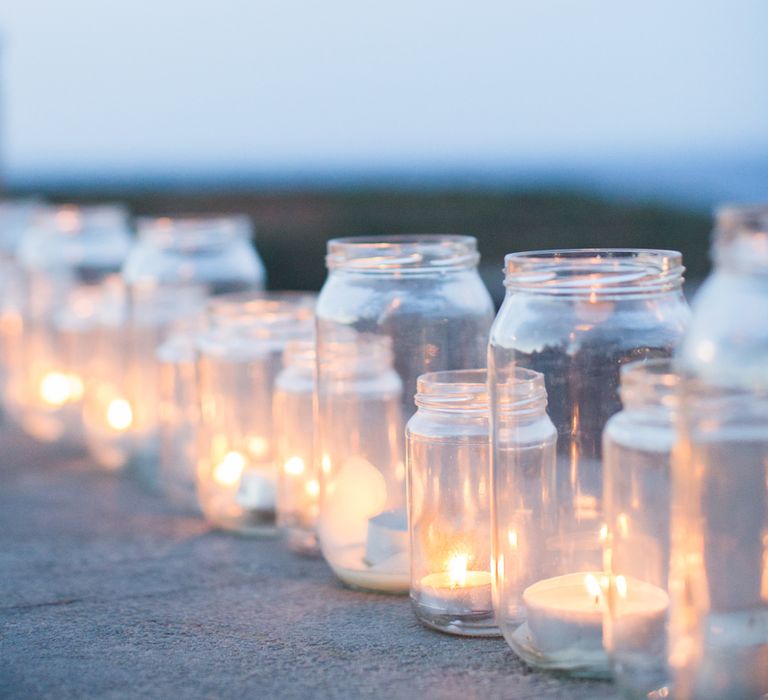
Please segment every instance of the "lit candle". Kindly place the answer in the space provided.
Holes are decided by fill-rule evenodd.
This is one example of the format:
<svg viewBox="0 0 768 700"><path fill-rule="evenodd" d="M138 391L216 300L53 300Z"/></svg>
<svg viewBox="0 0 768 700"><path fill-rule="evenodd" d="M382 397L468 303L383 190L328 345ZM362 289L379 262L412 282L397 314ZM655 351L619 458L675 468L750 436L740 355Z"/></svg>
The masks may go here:
<svg viewBox="0 0 768 700"><path fill-rule="evenodd" d="M635 578L618 575L614 577L614 587L613 608L615 612L613 619L614 634L636 649L654 649L663 648L666 637L666 621L669 604L669 596L662 588Z"/></svg>
<svg viewBox="0 0 768 700"><path fill-rule="evenodd" d="M493 610L491 592L491 577L489 571L468 570L469 555L460 553L450 557L447 563L447 571L427 575L422 578L418 599L419 604L446 613L488 612Z"/></svg>

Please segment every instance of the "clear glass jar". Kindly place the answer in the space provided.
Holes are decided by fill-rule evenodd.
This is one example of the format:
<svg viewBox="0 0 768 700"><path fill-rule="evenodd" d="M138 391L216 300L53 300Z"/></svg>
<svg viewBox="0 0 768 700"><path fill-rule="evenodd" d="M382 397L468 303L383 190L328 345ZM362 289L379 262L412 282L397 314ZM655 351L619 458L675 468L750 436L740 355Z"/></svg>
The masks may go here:
<svg viewBox="0 0 768 700"><path fill-rule="evenodd" d="M261 290L264 285L264 267L252 244L252 228L248 219L241 216L143 219L139 221L138 240L127 259L122 272L128 291L128 341L126 348L128 372L121 372L126 378L119 397L129 402L133 418L128 434L130 447L122 456L146 487L158 488L160 377L160 365L157 358L157 349L167 339L169 326L180 320L199 314L207 296L249 290ZM125 442L125 436L114 434L114 444ZM105 407L100 407L100 414L106 419Z"/></svg>
<svg viewBox="0 0 768 700"><path fill-rule="evenodd" d="M495 428L499 406L493 404L494 467L497 473L511 469L511 482L496 482L495 488L513 488L521 498L499 514L513 531L519 545L514 563L506 558L505 567L514 569L517 603L507 602L502 628L514 651L530 665L591 676L608 675L609 667L602 643L602 581L607 578L602 569L603 542L606 530L603 502L602 432L608 419L621 408L618 389L620 367L631 360L671 356L682 335L690 313L681 290L683 269L680 254L672 251L595 249L517 253L506 256L506 297L492 330L489 352L490 381L495 385L507 383L519 366L543 373L546 382L549 415L558 433L556 468L553 473L515 473L516 466L506 466Z"/></svg>
<svg viewBox="0 0 768 700"><path fill-rule="evenodd" d="M378 531L377 515L384 510L395 510L390 525L399 529L390 535L407 549L403 439L404 422L414 413L417 376L429 371L485 366L487 337L493 313L492 301L477 272L478 256L475 239L467 236L415 236L407 236L336 239L328 242L327 263L329 274L318 301L318 395L337 398L319 404L319 427L325 462L322 480L330 485L340 473L373 489L388 483L388 490L382 494L372 492L364 499L326 498L325 484L321 490L320 530L322 553L343 582L360 588L405 593L410 589L407 551L386 563L372 564L365 556L368 519L374 532ZM353 412L357 399L352 395L347 409L338 408L343 400L339 373L343 355L359 341L370 346L376 337L389 338L390 351L377 350L376 379L368 375L363 382L373 387L381 381L381 410L387 421L401 420L387 425L391 433L384 454L377 451L384 426L369 430ZM328 537L344 519L359 522L351 531L357 539ZM354 476L343 464L359 457L360 475ZM399 386L384 362L386 352L391 352ZM363 500L369 506L381 503L380 511L372 511L361 521ZM399 396L398 417L389 406L396 392ZM336 436L338 446L322 433ZM346 426L337 424L339 418L351 422Z"/></svg>
<svg viewBox="0 0 768 700"><path fill-rule="evenodd" d="M604 493L607 530L604 546L605 569L610 578L607 595L608 611L604 621L604 641L618 685L625 696L636 698L663 698L671 695L667 660L668 576L670 517L671 461L676 438L675 431L678 401L678 378L669 359L632 362L622 368L620 390L623 408L608 421L603 436L605 471Z"/></svg>
<svg viewBox="0 0 768 700"><path fill-rule="evenodd" d="M13 413L24 430L37 439L51 441L63 439L77 444L82 438L82 400L86 387L85 363L90 353L90 338L98 313L104 280L118 272L131 244L126 211L121 207L109 205L86 207L66 205L41 211L19 241L17 252L24 292L22 307L23 330L21 340L24 368Z"/></svg>
<svg viewBox="0 0 768 700"><path fill-rule="evenodd" d="M416 616L425 625L444 632L468 636L495 636L500 634L495 622L491 591L490 478L489 406L486 369L427 373L419 378L415 400L418 408L406 426L406 461L411 569L410 597Z"/></svg>
<svg viewBox="0 0 768 700"><path fill-rule="evenodd" d="M719 698L759 698L768 695L768 479L768 325L768 206L758 207L727 207L718 212L713 250L714 270L695 297L692 320L678 357L682 375L680 446L673 464L670 648L674 698L704 700Z"/></svg>
<svg viewBox="0 0 768 700"><path fill-rule="evenodd" d="M43 209L43 205L34 199L0 200L0 397L3 406L18 405L19 384L22 379L21 372L24 363L21 343L22 325L23 286L20 269L16 257L16 251L20 238L31 225L34 219Z"/></svg>
<svg viewBox="0 0 768 700"><path fill-rule="evenodd" d="M305 341L293 341L287 345L283 355L283 368L276 378L273 405L274 424L277 462L280 466L278 482L277 512L278 524L290 549L301 554L319 554L319 548L316 531L319 506L319 467L314 456L314 404L316 357L314 339Z"/></svg>
<svg viewBox="0 0 768 700"><path fill-rule="evenodd" d="M248 534L271 535L276 532L275 519L278 470L272 409L275 378L282 368L283 351L289 341L313 337L315 296L307 294L285 292L229 295L210 302L208 313L208 328L198 339L198 389L201 408L197 478L198 499L205 517L216 527Z"/></svg>

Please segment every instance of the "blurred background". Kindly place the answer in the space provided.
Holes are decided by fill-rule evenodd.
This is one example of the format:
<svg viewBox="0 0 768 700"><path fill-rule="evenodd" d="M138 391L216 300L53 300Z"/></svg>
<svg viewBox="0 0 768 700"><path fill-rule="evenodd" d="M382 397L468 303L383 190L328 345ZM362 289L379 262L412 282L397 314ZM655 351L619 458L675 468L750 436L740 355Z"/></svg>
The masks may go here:
<svg viewBox="0 0 768 700"><path fill-rule="evenodd" d="M639 4L586 0L498 0L365 3L337 0L317 4L292 0L4 0L0 6L0 171L5 194L41 193L55 201L125 200L136 214L244 211L253 216L272 288L318 288L324 279L324 242L330 236L418 232L470 233L480 238L484 275L496 297L500 296L502 255L512 250L574 246L641 246L681 248L692 279L706 274L711 209L717 202L768 200L768 3L763 0L649 0Z"/></svg>

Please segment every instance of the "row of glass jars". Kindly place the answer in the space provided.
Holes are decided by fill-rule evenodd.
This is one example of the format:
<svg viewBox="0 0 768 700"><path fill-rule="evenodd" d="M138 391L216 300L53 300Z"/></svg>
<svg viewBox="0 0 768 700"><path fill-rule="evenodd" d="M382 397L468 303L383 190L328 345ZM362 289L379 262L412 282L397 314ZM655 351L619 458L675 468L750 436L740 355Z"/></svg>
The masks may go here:
<svg viewBox="0 0 768 700"><path fill-rule="evenodd" d="M677 380L669 368L648 360L672 356L688 321L679 254L667 251L570 251L512 254L506 258L507 297L490 334L489 382L478 372L444 373L438 371L483 366L492 305L478 275L474 240L467 237L406 237L399 239L342 239L329 243L329 277L318 302L316 358L311 343L257 349L268 333L251 297L210 306L205 331L194 330L195 381L184 381L184 368L172 349L185 347L183 331L159 353L169 358L172 392L201 407L196 442L170 430L164 445L192 447L201 502L210 520L224 527L262 530L272 519L276 487L286 504L283 522L298 546L312 547L316 513L322 553L341 580L354 587L395 592L409 590L419 618L438 629L471 634L493 633L497 624L515 651L531 665L594 676L607 673L604 640L626 689L656 684L649 692L670 692L665 677L668 610L673 609L669 655L680 697L745 697L764 684L762 657L766 650L764 585L750 606L726 573L729 563L749 565L762 575L766 520L761 506L766 496L758 465L765 462L763 401L752 404L765 356L761 324L736 324L741 297L760 319L765 309L765 214L724 212L717 251L720 270L684 347L684 364L704 376L689 384L690 412L701 424L688 424L686 457L677 470L676 518L671 586L667 589L669 459ZM745 462L733 485L713 463L726 459L723 444L694 448L694 432L731 431L748 442L726 445L729 464ZM620 369L639 359L642 364L625 373L622 413L618 389ZM719 424L712 416L733 404L733 414ZM709 509L716 496L725 508L717 520ZM408 425L408 450L404 450L402 425L415 411ZM406 518L405 480L409 486L410 518ZM749 575L744 592L752 592L756 579Z"/></svg>

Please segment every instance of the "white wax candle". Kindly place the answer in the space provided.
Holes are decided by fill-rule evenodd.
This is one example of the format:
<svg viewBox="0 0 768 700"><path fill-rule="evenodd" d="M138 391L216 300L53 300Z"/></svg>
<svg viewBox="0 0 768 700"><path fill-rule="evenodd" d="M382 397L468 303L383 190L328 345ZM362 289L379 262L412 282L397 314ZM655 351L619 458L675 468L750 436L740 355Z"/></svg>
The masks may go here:
<svg viewBox="0 0 768 700"><path fill-rule="evenodd" d="M599 581L604 574L594 573L570 574L540 581L524 590L523 599L527 613L527 623L532 644L539 650L545 652L556 652L573 646L583 650L602 650L602 626L603 600Z"/></svg>
<svg viewBox="0 0 768 700"><path fill-rule="evenodd" d="M397 510L386 511L368 519L368 526L365 553L365 563L371 566L375 566L401 553L408 552L409 548L407 517L405 509L395 509Z"/></svg>
<svg viewBox="0 0 768 700"><path fill-rule="evenodd" d="M432 608L439 612L458 614L473 612L489 612L493 610L491 590L491 577L489 571L476 571L470 570L464 572L461 581L457 583L455 575L450 572L443 572L431 574L423 577L420 582L420 587L417 597L417 603L426 607Z"/></svg>
<svg viewBox="0 0 768 700"><path fill-rule="evenodd" d="M635 578L620 576L615 577L614 588L615 592L613 625L615 637L620 640L624 648L633 648L647 650L663 650L666 639L666 617L669 606L669 596L662 588Z"/></svg>
<svg viewBox="0 0 768 700"><path fill-rule="evenodd" d="M276 501L276 479L273 475L261 472L245 471L242 475L236 498L237 503L247 509L259 511L274 511Z"/></svg>

